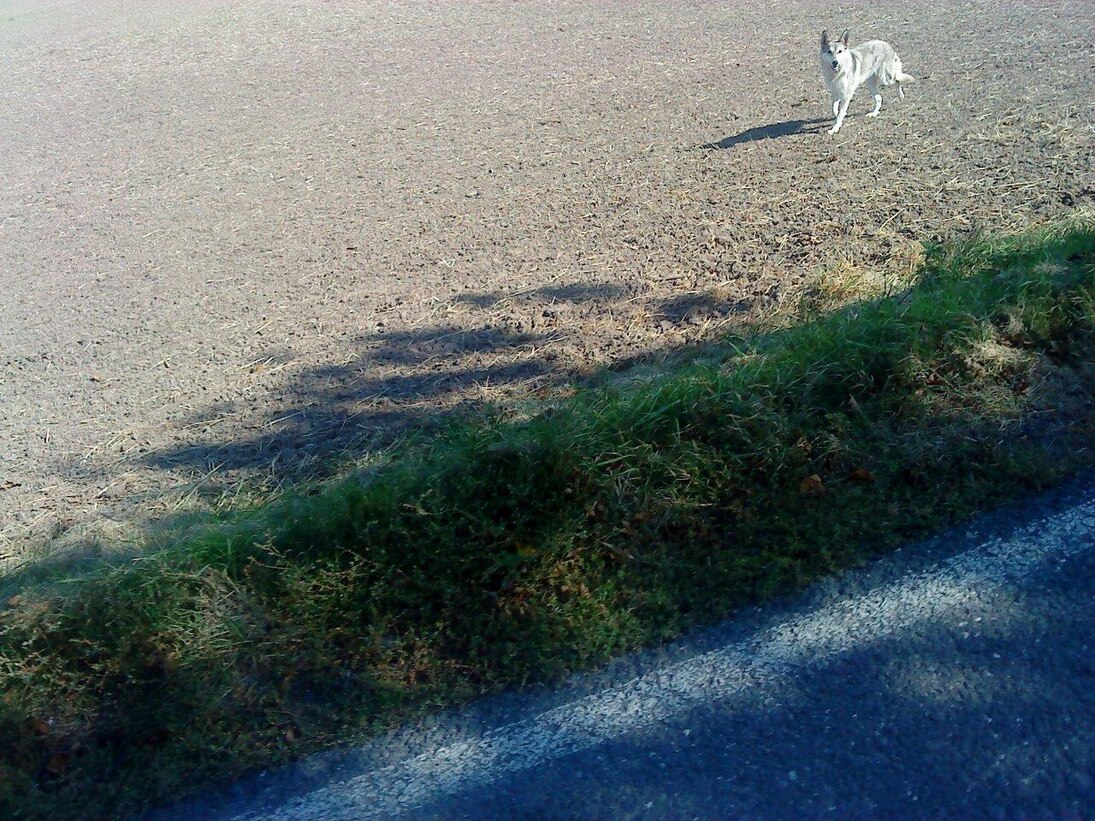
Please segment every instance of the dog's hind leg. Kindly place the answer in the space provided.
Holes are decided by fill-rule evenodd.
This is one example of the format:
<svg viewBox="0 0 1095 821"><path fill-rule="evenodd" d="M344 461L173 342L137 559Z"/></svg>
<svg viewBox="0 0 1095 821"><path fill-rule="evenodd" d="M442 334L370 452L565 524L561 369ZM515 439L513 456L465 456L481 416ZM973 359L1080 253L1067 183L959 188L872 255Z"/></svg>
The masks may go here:
<svg viewBox="0 0 1095 821"><path fill-rule="evenodd" d="M897 86L899 98L903 100L905 95L901 83L910 83L915 81L914 77L904 72L899 58L895 58L895 69L893 79Z"/></svg>
<svg viewBox="0 0 1095 821"><path fill-rule="evenodd" d="M867 81L867 88L873 96L875 105L873 110L865 116L874 117L878 116L882 106L883 101L878 82L873 78Z"/></svg>

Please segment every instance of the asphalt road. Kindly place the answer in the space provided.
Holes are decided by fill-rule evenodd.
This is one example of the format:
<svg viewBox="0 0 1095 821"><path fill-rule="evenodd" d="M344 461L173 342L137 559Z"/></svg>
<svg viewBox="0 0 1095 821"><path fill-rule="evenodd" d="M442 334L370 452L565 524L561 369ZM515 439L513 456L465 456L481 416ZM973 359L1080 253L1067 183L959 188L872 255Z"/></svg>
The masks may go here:
<svg viewBox="0 0 1095 821"><path fill-rule="evenodd" d="M735 621L672 646L620 660L600 673L579 677L563 688L496 698L348 751L328 754L242 782L224 793L159 814L156 819L561 818L890 817L1095 818L1095 480L1089 477L1025 505L1002 510L928 542L908 547L868 568L819 585L795 601L743 614Z"/></svg>

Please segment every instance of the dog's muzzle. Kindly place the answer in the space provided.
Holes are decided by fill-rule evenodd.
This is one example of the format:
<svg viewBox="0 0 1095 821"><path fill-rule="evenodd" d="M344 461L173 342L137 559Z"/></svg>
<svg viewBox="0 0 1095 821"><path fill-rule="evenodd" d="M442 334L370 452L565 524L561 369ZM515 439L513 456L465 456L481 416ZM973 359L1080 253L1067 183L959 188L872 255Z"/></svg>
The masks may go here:
<svg viewBox="0 0 1095 821"><path fill-rule="evenodd" d="M838 61L834 61L833 60L832 65L833 70L837 70L839 68L839 64Z"/></svg>

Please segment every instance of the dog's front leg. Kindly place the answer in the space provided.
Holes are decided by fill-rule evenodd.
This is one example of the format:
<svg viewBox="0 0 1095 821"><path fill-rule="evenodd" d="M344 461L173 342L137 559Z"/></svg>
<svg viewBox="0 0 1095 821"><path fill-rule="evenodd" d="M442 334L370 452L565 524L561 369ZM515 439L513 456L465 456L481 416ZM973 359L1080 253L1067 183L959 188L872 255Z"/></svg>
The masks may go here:
<svg viewBox="0 0 1095 821"><path fill-rule="evenodd" d="M827 132L831 135L837 133L841 127L847 111L851 99L845 98L833 102L836 109L836 120L834 126Z"/></svg>

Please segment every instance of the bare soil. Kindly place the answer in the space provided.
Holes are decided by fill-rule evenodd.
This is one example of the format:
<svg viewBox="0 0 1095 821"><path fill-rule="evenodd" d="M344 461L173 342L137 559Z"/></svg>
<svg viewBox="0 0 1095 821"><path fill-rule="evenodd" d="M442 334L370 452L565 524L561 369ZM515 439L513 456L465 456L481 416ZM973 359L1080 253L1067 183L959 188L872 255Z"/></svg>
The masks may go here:
<svg viewBox="0 0 1095 821"><path fill-rule="evenodd" d="M437 409L537 394L596 367L670 348L791 305L821 269L908 266L920 241L975 228L1019 228L1095 202L1095 5L1088 0L1015 0L627 2L308 2L173 0L144 5L0 0L0 535L0 566L47 550L130 536L141 523L258 492L360 455L394 429L422 426ZM864 93L838 136L830 137L816 51L821 26L890 41L918 82L870 121Z"/></svg>

